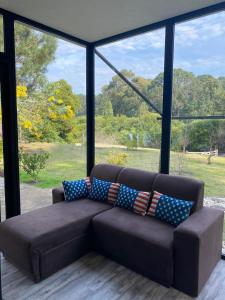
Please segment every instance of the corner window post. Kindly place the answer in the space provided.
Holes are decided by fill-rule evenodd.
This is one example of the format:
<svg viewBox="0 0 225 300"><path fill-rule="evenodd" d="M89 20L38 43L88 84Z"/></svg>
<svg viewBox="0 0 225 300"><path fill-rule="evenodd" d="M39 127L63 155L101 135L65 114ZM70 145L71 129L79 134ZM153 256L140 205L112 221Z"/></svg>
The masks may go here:
<svg viewBox="0 0 225 300"><path fill-rule="evenodd" d="M5 66L3 69L3 73L1 85L2 99L2 115L3 137L4 166L5 190L6 214L6 219L20 214L20 198L19 175L18 143L17 109L16 96L16 81L15 58L14 22L14 17L10 14L4 15L4 35L5 49L6 61Z"/></svg>
<svg viewBox="0 0 225 300"><path fill-rule="evenodd" d="M174 23L170 23L166 26L165 47L164 73L163 101L162 129L161 150L160 168L160 172L167 174L169 173L170 155L170 147L171 125L171 121L172 101L173 79L173 68L174 46Z"/></svg>
<svg viewBox="0 0 225 300"><path fill-rule="evenodd" d="M95 161L95 48L93 44L89 44L86 49L86 67L87 65L86 72L86 96L87 118L87 175L89 176L93 167L94 167Z"/></svg>

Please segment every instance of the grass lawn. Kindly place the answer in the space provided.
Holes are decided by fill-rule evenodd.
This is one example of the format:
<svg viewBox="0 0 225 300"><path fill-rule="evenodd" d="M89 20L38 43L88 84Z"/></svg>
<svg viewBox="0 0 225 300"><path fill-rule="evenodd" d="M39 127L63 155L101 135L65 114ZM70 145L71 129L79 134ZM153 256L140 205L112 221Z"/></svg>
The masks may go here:
<svg viewBox="0 0 225 300"><path fill-rule="evenodd" d="M40 172L39 181L35 186L45 188L49 188L56 187L61 185L62 180L66 180L82 178L86 176L86 148L84 147L68 144L63 144L31 143L32 144L27 144L22 148L31 150L40 149L50 152L50 157L48 161L45 169ZM21 182L27 183L31 183L31 177L21 170L20 173L20 178Z"/></svg>
<svg viewBox="0 0 225 300"><path fill-rule="evenodd" d="M35 185L44 188L51 188L60 185L63 179L76 179L85 177L86 173L86 148L83 146L79 146L67 144L30 143L30 144L23 145L24 149L42 149L50 152L51 156L45 169L40 173L39 182ZM206 183L205 190L205 196L218 196L225 197L225 157L216 157L212 158L212 164L208 166L206 157L198 154L190 154L178 155L171 151L171 173L176 174L178 173L178 169L182 170L182 175L187 176L191 176L202 180ZM152 149L130 150L113 148L114 152L126 152L128 155L127 166L158 172L159 160L159 149ZM113 150L108 148L96 148L96 163L107 162L108 153ZM22 171L20 173L21 182L31 183L31 178ZM181 168L177 167L180 165L184 166Z"/></svg>

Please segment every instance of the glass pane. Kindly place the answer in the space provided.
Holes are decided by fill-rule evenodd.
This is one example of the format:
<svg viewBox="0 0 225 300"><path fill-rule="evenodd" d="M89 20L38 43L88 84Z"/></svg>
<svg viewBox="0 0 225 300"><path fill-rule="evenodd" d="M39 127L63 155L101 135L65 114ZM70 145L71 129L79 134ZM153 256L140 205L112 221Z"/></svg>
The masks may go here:
<svg viewBox="0 0 225 300"><path fill-rule="evenodd" d="M101 59L96 56L96 161L128 166L153 171L158 171L159 167L160 148L161 138L161 125L160 114L155 111L149 104L150 101L160 112L162 108L163 75L164 61L164 51L165 29L152 32L127 39L98 48L98 51L112 64L136 87L146 96L147 102L142 98L104 63Z"/></svg>
<svg viewBox="0 0 225 300"><path fill-rule="evenodd" d="M4 172L3 155L3 144L2 127L2 116L1 103L2 99L1 94L1 82L0 85L0 211L1 221L5 219L5 198L4 181Z"/></svg>
<svg viewBox="0 0 225 300"><path fill-rule="evenodd" d="M173 105L172 112L173 116L180 117L184 116L189 117L197 116L207 117L202 119L172 120L172 126L171 153L171 173L197 178L205 181L205 205L219 208L225 210L225 155L225 121L223 116L225 116L225 62L224 58L225 36L225 12L222 12L176 25L175 46L175 61L173 95ZM220 119L209 119L208 116L214 116L221 115Z"/></svg>
<svg viewBox="0 0 225 300"><path fill-rule="evenodd" d="M4 52L4 41L3 26L3 17L4 16L0 15L0 52Z"/></svg>
<svg viewBox="0 0 225 300"><path fill-rule="evenodd" d="M17 96L19 131L20 163L21 199L22 212L34 209L34 208L51 204L51 188L61 185L62 180L69 180L81 178L86 175L86 116L85 97L86 49L46 33L41 32L20 23L15 23L16 54Z"/></svg>

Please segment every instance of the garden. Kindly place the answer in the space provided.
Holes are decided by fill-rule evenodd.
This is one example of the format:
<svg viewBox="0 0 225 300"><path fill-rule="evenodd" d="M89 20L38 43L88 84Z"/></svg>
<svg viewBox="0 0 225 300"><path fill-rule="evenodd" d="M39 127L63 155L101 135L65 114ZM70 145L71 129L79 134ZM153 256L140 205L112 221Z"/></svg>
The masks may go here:
<svg viewBox="0 0 225 300"><path fill-rule="evenodd" d="M78 179L84 177L86 174L86 147L80 145L52 143L30 143L23 146L29 152L36 152L38 149L49 153L50 156L43 170L39 173L38 182L33 182L31 177L22 168L20 173L21 182L31 184L43 188L51 188L60 185L63 179ZM180 165L182 159L182 175L195 177L205 181L206 185L205 196L213 196L224 197L225 193L225 157L213 157L212 164L209 165L205 156L200 154L179 153L171 151L171 174L178 174L181 172ZM158 171L160 154L158 149L140 149L136 150L123 148L122 146L109 148L110 147L102 145L96 146L96 162L113 163L119 164L151 171Z"/></svg>
<svg viewBox="0 0 225 300"><path fill-rule="evenodd" d="M17 91L20 173L20 182L43 188L49 188L59 185L63 179L76 179L86 175L86 103L85 94L76 93L76 81L73 86L63 78L58 78L54 81L48 78L47 71L50 64L54 62L60 40L53 36L35 30L31 27L16 23L15 28ZM96 163L104 162L139 168L152 171L158 171L159 167L161 136L161 116L152 110L128 85L115 74L108 83L102 86L101 90L96 96L95 108L96 112ZM171 141L171 162L170 173L175 174L196 177L206 182L206 196L225 197L225 119L209 120L172 120ZM211 75L197 75L182 69L174 69L173 102L172 115L177 117L225 115L225 77L216 78ZM126 78L142 91L158 110L162 112L163 72L152 78L145 78L127 69L121 71ZM0 32L0 45L2 36Z"/></svg>

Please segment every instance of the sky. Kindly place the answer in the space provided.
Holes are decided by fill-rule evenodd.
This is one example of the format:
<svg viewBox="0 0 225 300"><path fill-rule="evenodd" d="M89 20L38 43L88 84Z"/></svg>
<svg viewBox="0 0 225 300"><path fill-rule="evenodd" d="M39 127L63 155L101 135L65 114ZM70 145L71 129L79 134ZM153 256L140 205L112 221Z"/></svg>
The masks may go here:
<svg viewBox="0 0 225 300"><path fill-rule="evenodd" d="M216 77L225 76L225 12L218 13L175 25L175 41L174 68L181 68L191 72L197 75L210 74ZM165 29L161 29L147 33L106 45L97 49L117 68L121 70L126 68L133 71L137 75L152 79L158 74L163 71L164 63ZM47 76L50 81L55 81L60 79L64 79L70 83L75 93L85 93L86 68L85 55L85 49L69 42L58 39L58 47L55 55L55 59L48 67ZM96 58L96 95L100 92L103 85L107 84L115 73L98 58Z"/></svg>

